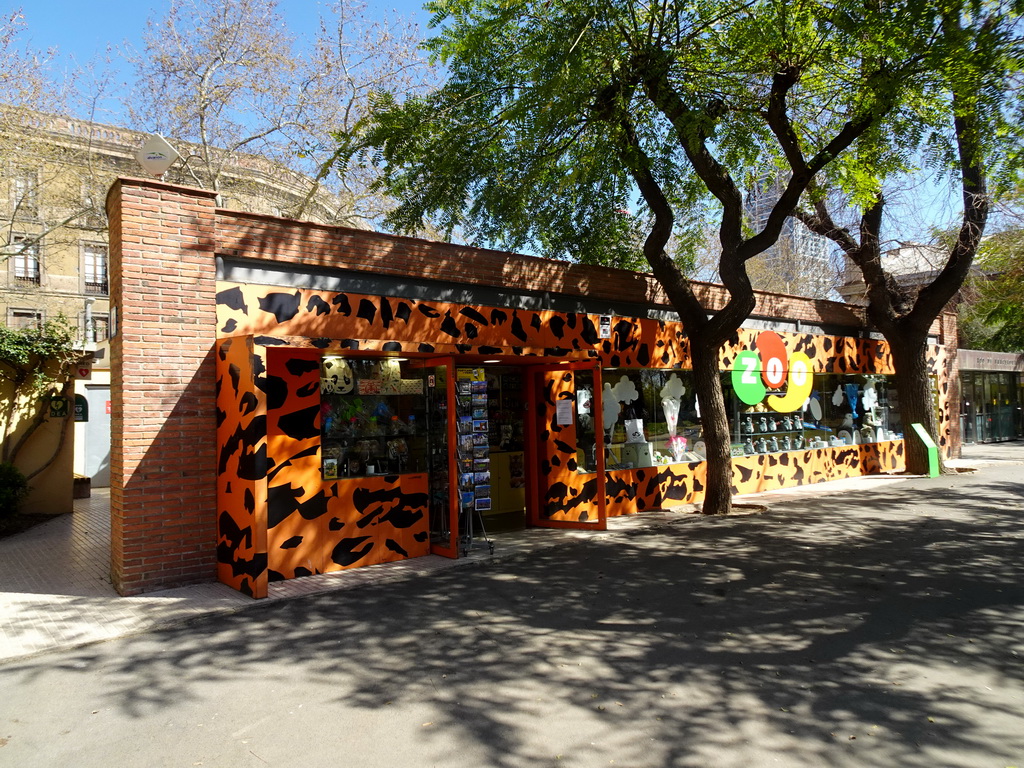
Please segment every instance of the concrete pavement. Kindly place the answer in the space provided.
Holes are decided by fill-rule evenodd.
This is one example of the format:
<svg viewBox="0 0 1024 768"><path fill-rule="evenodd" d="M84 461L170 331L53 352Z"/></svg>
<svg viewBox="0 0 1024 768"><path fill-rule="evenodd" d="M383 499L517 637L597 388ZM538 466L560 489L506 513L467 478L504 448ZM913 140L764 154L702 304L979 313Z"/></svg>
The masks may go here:
<svg viewBox="0 0 1024 768"><path fill-rule="evenodd" d="M109 578L109 490L97 488L91 498L75 501L75 514L63 516L24 533L0 541L0 661L119 637L212 613L228 613L253 607L255 601L216 582L126 598L116 595ZM468 558L454 561L436 556L271 584L269 600L283 600L325 591L346 590L422 576L448 569L473 565L492 557L479 548ZM536 529L501 536L494 558L502 559L584 537L614 535L673 519L692 510L690 506L671 512L656 512L610 520L608 534ZM899 476L871 476L743 497L739 500L776 505L792 500L846 493L853 493L907 480ZM1024 442L966 446L963 459L951 463L964 466L1000 462L1024 462Z"/></svg>
<svg viewBox="0 0 1024 768"><path fill-rule="evenodd" d="M680 514L646 517L602 536L580 536L483 565L300 597L248 603L250 610L209 614L133 636L9 661L0 667L0 764L102 766L345 766L351 768L594 766L754 768L777 765L803 767L1002 768L1024 764L1024 475L1020 462L992 457L975 472L931 480L867 478L828 498L826 485L774 499L767 514L719 518Z"/></svg>

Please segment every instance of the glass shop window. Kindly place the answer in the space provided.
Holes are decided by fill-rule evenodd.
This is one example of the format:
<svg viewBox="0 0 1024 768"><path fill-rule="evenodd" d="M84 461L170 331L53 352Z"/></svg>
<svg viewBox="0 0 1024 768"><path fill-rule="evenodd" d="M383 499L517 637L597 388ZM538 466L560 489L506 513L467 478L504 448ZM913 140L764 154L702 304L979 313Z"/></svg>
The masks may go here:
<svg viewBox="0 0 1024 768"><path fill-rule="evenodd" d="M889 382L885 376L819 374L814 377L814 387L807 408L806 421L807 435L812 447L864 444L884 441L903 437L895 430L899 427L892 418L892 401L896 399L895 382Z"/></svg>
<svg viewBox="0 0 1024 768"><path fill-rule="evenodd" d="M488 430L488 440L491 452L523 452L524 436L523 411L523 377L521 371L501 368L488 368L486 372L486 382Z"/></svg>
<svg viewBox="0 0 1024 768"><path fill-rule="evenodd" d="M635 369L607 369L602 374L602 414L605 433L606 469L630 469L675 463L703 461L705 457L691 372L675 370ZM593 421L578 416L578 438L580 451L587 461L580 463L580 471L594 472L596 467ZM590 396L591 378L588 387L582 389L578 378L577 393L577 408L589 412L589 398L584 404L582 392Z"/></svg>
<svg viewBox="0 0 1024 768"><path fill-rule="evenodd" d="M727 409L731 415L732 423L731 451L733 456L740 456L808 449L809 439L805 431L807 417L802 408L787 413L777 412L768 406L767 399L781 393L775 392L766 396L764 401L751 405L743 402L734 392L731 375L723 378L723 389L725 393Z"/></svg>
<svg viewBox="0 0 1024 768"><path fill-rule="evenodd" d="M769 404L771 398L784 396L785 389L769 391L762 402L752 405L742 402L728 381L722 382L726 393L727 407L732 416L732 452L734 456L872 443L902 438L895 383L891 377L875 375L812 374L810 395L800 406L789 412L776 412Z"/></svg>
<svg viewBox="0 0 1024 768"><path fill-rule="evenodd" d="M594 378L592 371L583 370L575 373L575 385L576 391L575 410L577 445L577 473L594 473L597 469L596 444L596 429L593 410L594 402L593 398Z"/></svg>
<svg viewBox="0 0 1024 768"><path fill-rule="evenodd" d="M363 359L326 356L321 360L321 411L322 471L324 480L426 471L428 454L424 374L422 370L409 368L407 361L393 358L379 359Z"/></svg>

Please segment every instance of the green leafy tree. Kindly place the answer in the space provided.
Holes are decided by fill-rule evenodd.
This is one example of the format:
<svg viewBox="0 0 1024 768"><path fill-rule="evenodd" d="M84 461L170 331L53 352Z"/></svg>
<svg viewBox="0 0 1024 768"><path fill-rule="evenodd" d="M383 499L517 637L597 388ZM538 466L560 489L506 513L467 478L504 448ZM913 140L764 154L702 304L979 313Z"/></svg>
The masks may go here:
<svg viewBox="0 0 1024 768"><path fill-rule="evenodd" d="M983 238L991 206L990 177L1002 181L1012 179L1019 166L1019 127L1015 120L1021 106L1014 80L1020 72L1021 42L1019 21L1010 4L945 2L936 8L927 88L917 104L918 125L895 126L894 135L912 140L901 144L886 137L862 144L861 152L876 156L895 150L895 161L859 178L859 190L841 175L816 179L811 188L807 207L798 208L795 215L813 231L833 240L860 269L866 286L869 318L890 345L896 372L903 428L919 422L936 439L938 435L927 355L929 327L963 287ZM882 231L886 201L882 186L890 176L912 170L908 148L949 175L960 192L962 203L961 225L950 236L946 260L926 284L905 286L883 265ZM862 212L856 227L837 226L824 192L837 187L852 193ZM928 468L927 448L917 439L907 439L907 471L923 474ZM992 318L1019 316L1019 307L994 308Z"/></svg>
<svg viewBox="0 0 1024 768"><path fill-rule="evenodd" d="M17 329L0 327L0 416L2 420L0 462L17 464L20 454L48 417L50 396L70 398L73 390L72 368L82 360L82 353L74 348L76 331L62 316L36 327ZM39 466L26 473L30 481L53 463L63 447L71 419L65 418L60 438L51 456Z"/></svg>
<svg viewBox="0 0 1024 768"><path fill-rule="evenodd" d="M1003 228L982 243L979 248L977 273L970 282L967 301L961 306L960 321L962 345L968 348L1007 352L1024 353L1024 254L1024 223L1021 212L1015 207L1009 207L1003 213Z"/></svg>
<svg viewBox="0 0 1024 768"><path fill-rule="evenodd" d="M383 172L383 187L401 201L389 220L400 231L415 230L428 218L449 232L458 226L471 241L514 249L529 247L550 256L632 268L647 265L664 288L688 335L708 461L705 513L726 513L731 507L730 435L719 370L719 352L755 306L747 262L771 247L815 177L868 137L874 146L897 125L909 126L914 99L926 88L937 18L927 3L908 0L884 5L837 2L705 0L688 4L442 0L430 5L439 34L426 45L451 73L447 84L429 96L401 101L384 94L362 135L345 138L353 155L366 148ZM712 221L719 243L717 271L729 297L723 305L711 306L696 293L687 276L701 232ZM753 232L744 219L743 192L763 178L784 177L765 224ZM864 160L885 164L882 155L844 164L848 176L868 175Z"/></svg>

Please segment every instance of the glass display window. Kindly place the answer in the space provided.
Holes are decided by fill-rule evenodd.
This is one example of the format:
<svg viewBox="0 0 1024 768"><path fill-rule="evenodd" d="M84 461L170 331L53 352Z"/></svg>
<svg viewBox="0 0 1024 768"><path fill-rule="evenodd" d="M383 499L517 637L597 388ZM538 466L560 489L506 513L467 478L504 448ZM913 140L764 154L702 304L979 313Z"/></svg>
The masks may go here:
<svg viewBox="0 0 1024 768"><path fill-rule="evenodd" d="M894 383L890 377L879 375L856 375L816 374L813 390L804 410L804 424L808 447L824 447L873 443L902 437L895 406L898 401Z"/></svg>
<svg viewBox="0 0 1024 768"><path fill-rule="evenodd" d="M575 409L577 452L577 473L593 473L597 471L596 440L596 424L594 416L594 374L588 370L576 371L575 378L576 392Z"/></svg>
<svg viewBox="0 0 1024 768"><path fill-rule="evenodd" d="M1024 422L1022 418L1021 403L1024 399L1024 375L1005 372L974 372L961 375L961 417L962 437L965 442L984 442L1013 439L1024 434Z"/></svg>
<svg viewBox="0 0 1024 768"><path fill-rule="evenodd" d="M423 371L410 368L407 361L394 358L373 359L326 356L321 359L321 405L322 473L325 480L426 471L428 454L426 414L427 410Z"/></svg>
<svg viewBox="0 0 1024 768"><path fill-rule="evenodd" d="M802 409L792 412L778 412L769 407L767 400L751 405L744 403L735 393L731 385L731 374L723 376L723 388L732 422L732 452L734 456L774 453L787 451L804 450L810 446L805 429L805 415Z"/></svg>
<svg viewBox="0 0 1024 768"><path fill-rule="evenodd" d="M629 469L684 462L702 461L705 457L691 371L644 369L605 369L602 374L602 419L605 432L606 469ZM593 393L593 376L580 371L577 375L577 432L580 451L579 471L588 472L596 471L594 420L591 408Z"/></svg>
<svg viewBox="0 0 1024 768"><path fill-rule="evenodd" d="M498 452L509 452L522 451L524 442L523 401L523 376L521 371L507 368L487 368L486 370L488 422L488 441L492 450Z"/></svg>
<svg viewBox="0 0 1024 768"><path fill-rule="evenodd" d="M722 382L732 420L732 446L734 455L749 455L880 442L902 437L898 416L895 384L891 377L875 375L812 374L810 396L792 412L776 412L770 406L770 398L776 394L770 389L763 402L750 405L739 399L730 384L731 375Z"/></svg>

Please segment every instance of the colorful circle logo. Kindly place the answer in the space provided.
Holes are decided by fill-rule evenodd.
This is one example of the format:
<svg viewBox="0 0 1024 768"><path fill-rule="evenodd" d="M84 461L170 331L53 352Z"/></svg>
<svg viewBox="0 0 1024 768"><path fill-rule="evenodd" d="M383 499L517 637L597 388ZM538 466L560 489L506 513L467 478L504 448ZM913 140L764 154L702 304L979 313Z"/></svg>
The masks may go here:
<svg viewBox="0 0 1024 768"><path fill-rule="evenodd" d="M811 362L805 353L799 352L788 355L782 338L774 331L765 331L758 335L756 342L757 351L744 350L737 355L731 375L733 388L738 398L747 405L755 405L764 401L769 391L785 389L784 393L770 395L767 400L768 406L777 412L791 412L799 409L809 396L812 389Z"/></svg>

